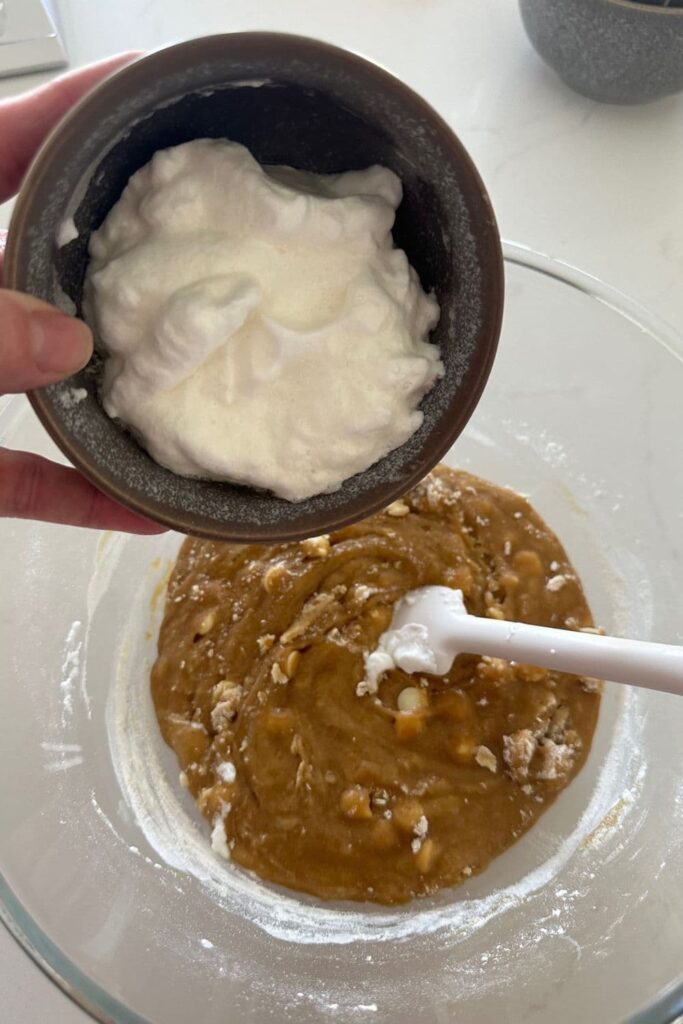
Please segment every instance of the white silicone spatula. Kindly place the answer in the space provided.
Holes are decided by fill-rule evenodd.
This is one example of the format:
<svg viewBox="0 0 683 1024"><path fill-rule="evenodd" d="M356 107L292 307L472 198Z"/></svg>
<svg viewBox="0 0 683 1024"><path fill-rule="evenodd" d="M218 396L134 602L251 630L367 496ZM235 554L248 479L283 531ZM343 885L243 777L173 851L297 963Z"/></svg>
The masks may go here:
<svg viewBox="0 0 683 1024"><path fill-rule="evenodd" d="M456 655L462 653L487 655L569 673L600 678L666 692L683 695L683 647L477 617L467 612L461 591L441 586L428 586L411 591L396 606L391 626L382 636L377 651L365 657L367 678L372 682L394 664L409 673L419 672L443 675L449 670Z"/></svg>

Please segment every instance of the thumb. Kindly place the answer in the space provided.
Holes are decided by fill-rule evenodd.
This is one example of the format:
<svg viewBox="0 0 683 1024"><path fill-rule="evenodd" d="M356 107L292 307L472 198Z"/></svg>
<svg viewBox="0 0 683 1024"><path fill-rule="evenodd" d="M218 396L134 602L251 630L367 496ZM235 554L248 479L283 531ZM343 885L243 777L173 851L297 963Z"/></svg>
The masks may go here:
<svg viewBox="0 0 683 1024"><path fill-rule="evenodd" d="M0 393L17 392L43 387L75 372L86 364L92 352L92 335L86 324L30 296L7 290L0 290Z"/></svg>

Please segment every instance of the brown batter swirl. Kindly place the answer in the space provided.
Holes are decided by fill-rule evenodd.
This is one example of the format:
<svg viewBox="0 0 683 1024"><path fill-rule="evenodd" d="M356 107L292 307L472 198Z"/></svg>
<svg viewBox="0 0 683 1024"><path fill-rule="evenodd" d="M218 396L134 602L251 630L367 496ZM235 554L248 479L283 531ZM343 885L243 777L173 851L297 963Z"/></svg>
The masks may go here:
<svg viewBox="0 0 683 1024"><path fill-rule="evenodd" d="M440 467L399 502L371 518L326 537L276 546L237 546L190 539L184 543L171 579L151 689L162 734L177 754L182 777L211 825L214 848L266 879L325 898L399 903L459 882L482 869L527 830L583 765L595 727L600 699L593 681L490 658L461 655L446 677L412 677L396 669L382 679L377 696L356 694L363 675L363 658L390 623L394 603L408 590L433 583L462 589L470 613L573 629L593 626L580 583L559 542L522 497L469 475Z"/></svg>

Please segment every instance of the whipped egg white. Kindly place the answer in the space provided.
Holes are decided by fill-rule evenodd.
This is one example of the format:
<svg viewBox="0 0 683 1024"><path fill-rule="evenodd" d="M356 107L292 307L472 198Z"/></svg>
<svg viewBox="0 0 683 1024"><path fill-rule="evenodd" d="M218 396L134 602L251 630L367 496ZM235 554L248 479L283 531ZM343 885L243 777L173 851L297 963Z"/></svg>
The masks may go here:
<svg viewBox="0 0 683 1024"><path fill-rule="evenodd" d="M180 475L230 481L268 490L293 501L332 490L406 441L423 422L418 403L443 372L439 349L427 340L440 315L436 298L425 293L404 252L394 247L391 230L403 190L396 174L380 166L333 175L318 175L285 167L261 166L244 146L223 140L200 139L159 152L133 177L91 241L83 309L106 354L102 393L105 410L131 428L155 460Z"/></svg>

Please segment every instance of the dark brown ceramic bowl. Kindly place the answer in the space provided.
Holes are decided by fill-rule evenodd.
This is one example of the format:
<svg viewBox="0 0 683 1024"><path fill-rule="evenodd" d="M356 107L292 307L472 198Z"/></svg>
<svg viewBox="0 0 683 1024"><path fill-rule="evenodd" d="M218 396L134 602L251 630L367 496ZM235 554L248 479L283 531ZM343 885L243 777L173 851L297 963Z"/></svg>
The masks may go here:
<svg viewBox="0 0 683 1024"><path fill-rule="evenodd" d="M95 485L121 503L172 528L195 535L244 542L290 540L329 531L359 519L391 502L420 480L444 455L470 418L490 372L500 329L503 300L503 266L499 237L489 199L471 159L445 122L415 93L380 68L355 55L314 40L281 34L245 33L198 38L150 54L121 69L87 95L62 121L41 149L25 179L12 217L5 259L5 283L79 314L90 233L98 228L130 178L157 150L200 137L225 137L246 145L261 163L286 164L315 172L338 172L380 163L396 171L405 189L393 232L427 289L435 289L442 313L432 341L439 345L447 373L421 402L425 422L409 441L332 493L293 503L243 487L180 477L156 464L129 433L105 414L98 400L99 356L73 378L30 395L38 416L63 452ZM73 215L79 237L59 249L55 243L61 222ZM72 388L86 388L87 398L74 404ZM319 438L321 446L335 444L332 436Z"/></svg>

